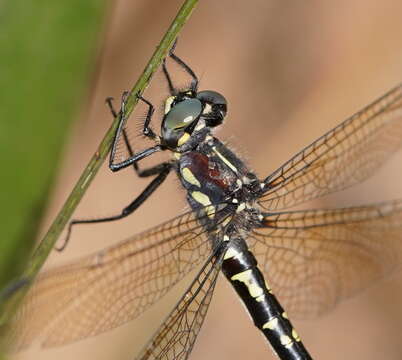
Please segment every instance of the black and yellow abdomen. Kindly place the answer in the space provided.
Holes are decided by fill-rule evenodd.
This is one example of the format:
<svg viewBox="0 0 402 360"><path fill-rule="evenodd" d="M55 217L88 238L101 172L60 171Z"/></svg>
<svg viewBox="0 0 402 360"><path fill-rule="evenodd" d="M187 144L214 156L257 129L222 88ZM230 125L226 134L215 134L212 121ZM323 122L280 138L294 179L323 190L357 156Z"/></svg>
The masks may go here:
<svg viewBox="0 0 402 360"><path fill-rule="evenodd" d="M232 246L226 252L222 266L222 271L230 282L242 300L251 316L256 327L262 332L278 355L281 359L298 360L307 360L311 358L305 348L283 309L265 280L257 265L257 261L253 254L249 251L244 240L237 239L231 242Z"/></svg>

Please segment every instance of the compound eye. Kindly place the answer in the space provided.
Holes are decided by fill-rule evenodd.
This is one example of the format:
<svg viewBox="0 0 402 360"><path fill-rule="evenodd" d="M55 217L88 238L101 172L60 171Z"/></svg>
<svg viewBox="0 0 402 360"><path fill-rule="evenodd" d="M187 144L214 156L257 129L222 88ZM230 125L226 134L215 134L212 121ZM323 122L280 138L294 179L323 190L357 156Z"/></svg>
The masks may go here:
<svg viewBox="0 0 402 360"><path fill-rule="evenodd" d="M199 91L197 95L197 99L201 100L203 102L209 103L212 105L222 105L227 106L227 102L224 96L219 93L215 91L210 90L206 90L204 91Z"/></svg>
<svg viewBox="0 0 402 360"><path fill-rule="evenodd" d="M174 105L171 109L166 115L165 119L164 124L166 128L171 130L184 128L188 126L195 120L199 117L202 111L202 106L201 101L195 98L187 99Z"/></svg>
<svg viewBox="0 0 402 360"><path fill-rule="evenodd" d="M197 94L197 99L198 99L205 104L203 115L207 120L208 126L216 126L222 123L223 120L226 115L227 111L227 102L224 96L217 92L209 90L205 90L207 91L202 91Z"/></svg>

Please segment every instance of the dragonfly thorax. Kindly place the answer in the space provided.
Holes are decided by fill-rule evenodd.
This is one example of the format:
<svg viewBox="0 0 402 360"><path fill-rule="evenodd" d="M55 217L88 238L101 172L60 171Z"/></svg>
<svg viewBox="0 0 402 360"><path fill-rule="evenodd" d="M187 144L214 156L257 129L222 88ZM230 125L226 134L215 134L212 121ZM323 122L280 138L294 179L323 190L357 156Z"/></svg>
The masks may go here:
<svg viewBox="0 0 402 360"><path fill-rule="evenodd" d="M217 204L230 204L241 209L250 206L255 201L256 187L259 191L259 182L255 175L251 173L242 161L220 141L211 135L207 135L197 146L195 149L178 154L176 166L176 170L179 178L183 186L187 192L187 199L192 209L196 210L202 207L209 206L213 206Z"/></svg>

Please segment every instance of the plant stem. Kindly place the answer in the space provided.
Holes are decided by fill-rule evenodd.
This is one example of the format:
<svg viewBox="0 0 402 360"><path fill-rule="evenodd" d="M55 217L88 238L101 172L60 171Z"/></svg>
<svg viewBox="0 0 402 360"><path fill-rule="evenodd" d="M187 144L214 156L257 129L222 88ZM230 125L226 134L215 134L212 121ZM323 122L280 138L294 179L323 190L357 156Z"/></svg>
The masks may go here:
<svg viewBox="0 0 402 360"><path fill-rule="evenodd" d="M110 150L116 131L118 125L122 117L128 118L138 101L137 94L142 94L148 85L153 75L159 67L162 61L172 46L178 34L188 19L199 0L185 0L177 15L170 26L159 44L140 77L130 92L127 99L124 114L119 114L116 118L111 126L106 133L97 150L89 162L69 196L44 237L36 249L22 277L28 279L30 284L45 262L66 224L91 183ZM20 301L27 290L29 286L25 286L24 291L20 291L13 301L13 305L8 304L7 311L0 312L0 326L9 320L14 313Z"/></svg>
<svg viewBox="0 0 402 360"><path fill-rule="evenodd" d="M57 240L70 218L73 212L85 193L105 159L110 150L117 128L122 116L127 119L134 109L138 101L137 94L142 94L148 85L154 73L156 72L167 53L172 46L179 32L189 17L198 0L186 0L179 11L176 17L165 34L145 68L142 74L130 92L127 99L124 114L119 114L111 126L106 133L97 150L86 167L65 203L47 232L35 251L31 261L25 274L29 278L35 276L41 268L50 252L53 248Z"/></svg>

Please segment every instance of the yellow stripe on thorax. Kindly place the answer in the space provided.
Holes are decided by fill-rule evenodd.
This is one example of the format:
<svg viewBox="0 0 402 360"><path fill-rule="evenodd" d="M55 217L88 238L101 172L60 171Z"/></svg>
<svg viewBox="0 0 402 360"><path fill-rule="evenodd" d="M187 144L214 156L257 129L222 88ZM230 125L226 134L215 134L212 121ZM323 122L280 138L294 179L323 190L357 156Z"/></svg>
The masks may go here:
<svg viewBox="0 0 402 360"><path fill-rule="evenodd" d="M232 170L236 173L238 172L237 168L225 157L217 150L215 146L213 146L212 149L225 164Z"/></svg>
<svg viewBox="0 0 402 360"><path fill-rule="evenodd" d="M201 187L201 185L197 178L194 175L189 168L186 167L181 169L181 173L185 181L189 183L198 187Z"/></svg>

